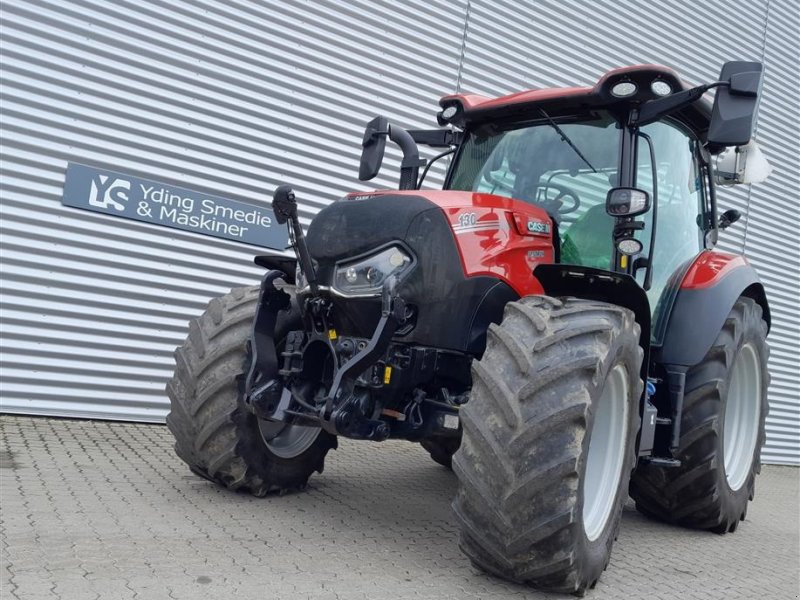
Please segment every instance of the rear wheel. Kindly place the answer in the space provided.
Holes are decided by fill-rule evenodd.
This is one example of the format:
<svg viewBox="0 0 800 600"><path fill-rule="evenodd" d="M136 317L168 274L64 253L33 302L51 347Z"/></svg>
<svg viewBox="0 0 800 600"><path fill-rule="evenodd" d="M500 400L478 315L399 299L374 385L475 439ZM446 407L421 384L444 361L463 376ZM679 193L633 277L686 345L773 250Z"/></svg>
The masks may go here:
<svg viewBox="0 0 800 600"><path fill-rule="evenodd" d="M703 360L687 372L679 446L673 455L681 461L680 468L662 469L644 464L636 469L631 482L631 493L640 512L654 518L695 528L707 529L720 533L733 532L745 517L748 501L754 497L755 477L760 470L760 450L765 439L768 375L767 368L768 348L766 342L767 329L760 306L750 298L742 297L736 302L715 342Z"/></svg>
<svg viewBox="0 0 800 600"><path fill-rule="evenodd" d="M571 298L529 297L507 305L502 323L489 328L486 351L480 361L473 362L473 386L469 402L461 409L462 444L453 461L460 486L453 506L461 527L460 546L473 563L491 573L546 590L583 594L588 587L593 587L607 565L620 520L634 458L639 402L643 385L639 374L643 353L639 345L639 328L630 310L604 303Z"/></svg>
<svg viewBox="0 0 800 600"><path fill-rule="evenodd" d="M190 323L188 339L175 351L176 369L166 388L172 407L166 422L176 439L175 450L195 473L233 490L243 490L260 497L270 492L303 488L314 471L322 471L327 451L336 445L336 438L318 428L304 427L259 419L246 409L241 398L241 387L248 360L247 347L260 288L236 288L228 295L212 300L204 314ZM278 346L288 331L301 327L298 310L293 301L291 310L279 314L275 334ZM290 293L294 290L287 286L283 289Z"/></svg>

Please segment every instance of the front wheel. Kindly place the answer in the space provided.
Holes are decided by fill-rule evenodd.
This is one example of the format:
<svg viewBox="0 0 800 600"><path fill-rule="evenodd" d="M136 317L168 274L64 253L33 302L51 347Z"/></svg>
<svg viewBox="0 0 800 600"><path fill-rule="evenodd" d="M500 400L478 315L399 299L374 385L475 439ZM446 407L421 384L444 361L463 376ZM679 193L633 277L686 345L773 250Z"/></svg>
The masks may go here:
<svg viewBox="0 0 800 600"><path fill-rule="evenodd" d="M247 342L250 335L259 293L259 287L233 289L231 293L211 301L205 313L190 323L188 339L175 351L176 369L167 386L171 407L166 423L176 439L175 451L195 473L230 489L244 491L262 497L270 492L303 488L314 471L322 472L327 451L336 446L336 438L321 429L262 420L247 410L242 399L243 374L248 364ZM292 309L279 313L275 333L278 350L287 332L301 326L298 309L292 297ZM285 285L284 290L293 296L294 289Z"/></svg>
<svg viewBox="0 0 800 600"><path fill-rule="evenodd" d="M507 304L502 324L490 325L484 357L473 362L473 385L470 400L461 410L462 444L453 461L460 486L453 506L461 527L460 546L475 565L491 573L546 590L581 594L593 587L607 565L619 525L635 453L639 401L643 385L640 375L643 352L639 345L640 328L629 310L605 303L572 298L560 299L536 296Z"/></svg>
<svg viewBox="0 0 800 600"><path fill-rule="evenodd" d="M644 464L635 470L631 483L631 494L640 512L657 519L694 528L711 530L720 533L733 532L745 517L748 503L754 496L756 475L760 470L760 451L765 439L765 422L767 411L767 390L769 378L767 368L768 348L766 342L767 326L760 307L752 298L741 297L735 304L712 347L702 361L687 371L679 445L673 456L682 462L679 468L664 469Z"/></svg>

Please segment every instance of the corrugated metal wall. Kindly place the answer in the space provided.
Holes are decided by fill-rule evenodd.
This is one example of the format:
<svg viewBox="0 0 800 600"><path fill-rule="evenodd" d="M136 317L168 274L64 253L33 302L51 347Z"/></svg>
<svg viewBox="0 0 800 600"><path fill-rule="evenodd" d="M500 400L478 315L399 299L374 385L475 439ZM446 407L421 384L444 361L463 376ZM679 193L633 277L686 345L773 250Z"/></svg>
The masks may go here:
<svg viewBox="0 0 800 600"><path fill-rule="evenodd" d="M255 247L60 206L67 161L89 164L249 202L265 202L279 182L292 182L308 216L349 189L369 189L356 181L362 127L379 109L404 125L434 125L438 97L454 89L463 35L465 3L421 1L377 4L369 0L338 5L324 2L78 1L4 2L2 9L2 294L2 407L3 411L162 421L168 408L163 385L171 374L173 350L185 336L187 319L200 313L207 301L236 285L257 283L262 270L251 266ZM387 173L399 171L398 154L391 153ZM396 24L415 30L413 37Z"/></svg>
<svg viewBox="0 0 800 600"><path fill-rule="evenodd" d="M2 188L3 302L2 407L5 411L161 421L167 409L162 384L170 374L172 350L184 337L187 318L198 314L207 300L232 286L255 282L259 272L249 264L256 249L236 243L62 207L59 203L67 161L81 162L251 202L263 202L278 182L292 182L302 200L304 220L347 190L367 188L355 180L362 124L379 111L405 127L432 126L438 96L459 89L495 95L526 87L589 84L610 67L653 61L676 67L689 81L710 81L729 58L765 59L768 68L758 136L777 172L765 186L726 191L723 204L749 210L748 221L731 229L722 246L748 252L768 285L774 312L771 403L767 460L800 462L798 376L798 249L792 223L797 201L797 11L791 0L708 2L688 8L685 2L568 2L468 1L370 2L126 1L77 0L69 1L5 2L2 7ZM397 173L398 154L391 151L383 173ZM386 177L378 186L395 184Z"/></svg>
<svg viewBox="0 0 800 600"><path fill-rule="evenodd" d="M772 312L773 326L769 336L771 385L770 390L770 410L767 420L767 444L762 453L764 461L800 463L800 238L798 234L797 217L800 210L800 5L794 0L770 0L763 53L766 70L757 134L760 144L774 168L772 175L764 184L752 186L747 200L748 219L743 249L765 283Z"/></svg>

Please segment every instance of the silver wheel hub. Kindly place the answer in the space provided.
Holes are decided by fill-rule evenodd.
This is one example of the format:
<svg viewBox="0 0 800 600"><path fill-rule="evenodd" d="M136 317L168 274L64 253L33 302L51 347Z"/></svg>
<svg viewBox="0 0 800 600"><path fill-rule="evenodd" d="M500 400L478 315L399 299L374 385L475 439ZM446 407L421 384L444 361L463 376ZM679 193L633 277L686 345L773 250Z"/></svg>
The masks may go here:
<svg viewBox="0 0 800 600"><path fill-rule="evenodd" d="M594 422L590 439L583 485L583 524L587 538L591 541L596 540L602 533L613 511L624 464L627 433L629 384L626 370L623 365L616 365L607 376L601 396L592 409L594 413Z"/></svg>
<svg viewBox="0 0 800 600"><path fill-rule="evenodd" d="M259 419L258 424L262 439L269 450L278 457L286 459L295 458L310 448L319 436L321 429L317 427L310 427L288 424L282 422Z"/></svg>
<svg viewBox="0 0 800 600"><path fill-rule="evenodd" d="M733 367L726 398L723 431L724 468L729 487L734 491L742 487L750 474L757 444L760 420L761 398L761 372L758 354L753 344L745 344L739 351Z"/></svg>

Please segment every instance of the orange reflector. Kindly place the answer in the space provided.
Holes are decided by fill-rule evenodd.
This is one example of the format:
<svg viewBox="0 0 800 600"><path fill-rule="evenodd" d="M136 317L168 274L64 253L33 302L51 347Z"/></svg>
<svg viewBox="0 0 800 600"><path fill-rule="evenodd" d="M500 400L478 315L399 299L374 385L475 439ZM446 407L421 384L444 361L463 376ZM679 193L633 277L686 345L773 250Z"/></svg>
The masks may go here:
<svg viewBox="0 0 800 600"><path fill-rule="evenodd" d="M336 330L332 328L332 329L329 330L328 335L330 340L334 340L338 338Z"/></svg>
<svg viewBox="0 0 800 600"><path fill-rule="evenodd" d="M392 369L392 367L387 365L385 368L383 382L385 384L389 384L391 379Z"/></svg>

